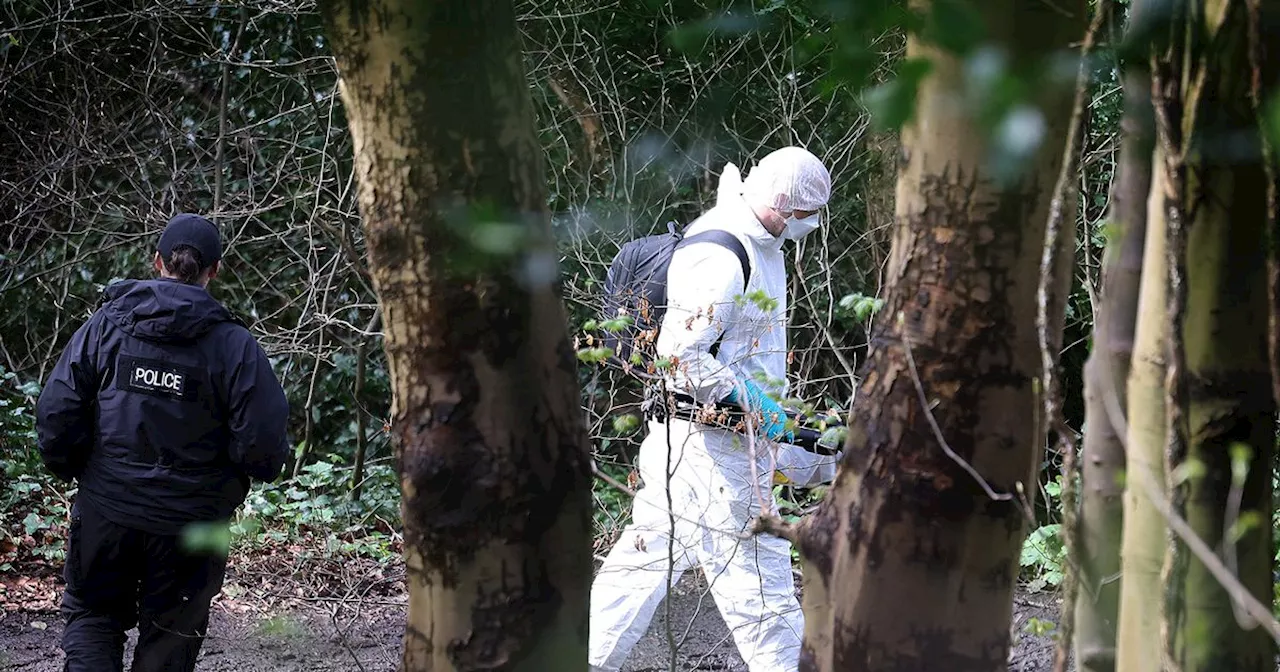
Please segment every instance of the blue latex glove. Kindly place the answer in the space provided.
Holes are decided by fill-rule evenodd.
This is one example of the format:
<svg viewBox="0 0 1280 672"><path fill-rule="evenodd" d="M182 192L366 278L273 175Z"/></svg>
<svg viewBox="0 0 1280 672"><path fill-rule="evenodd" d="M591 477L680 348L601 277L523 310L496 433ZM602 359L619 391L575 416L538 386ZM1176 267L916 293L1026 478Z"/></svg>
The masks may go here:
<svg viewBox="0 0 1280 672"><path fill-rule="evenodd" d="M773 441L780 441L784 436L789 444L795 441L794 432L786 430L785 424L788 419L782 406L776 401L765 393L753 380L741 380L741 387L745 388L747 397L745 402L741 399L739 387L735 386L726 400L731 403L740 404L746 407L750 412L759 413L762 417L760 428L764 435Z"/></svg>

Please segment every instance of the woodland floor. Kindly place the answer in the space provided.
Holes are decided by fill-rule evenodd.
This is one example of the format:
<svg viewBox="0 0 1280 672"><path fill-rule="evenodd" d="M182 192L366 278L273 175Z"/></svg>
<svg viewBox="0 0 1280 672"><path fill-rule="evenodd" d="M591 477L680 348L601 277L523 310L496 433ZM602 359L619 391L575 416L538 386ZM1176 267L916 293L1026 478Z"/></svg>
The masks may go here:
<svg viewBox="0 0 1280 672"><path fill-rule="evenodd" d="M196 669L200 672L394 671L398 662L406 600L400 589L403 573L398 565L361 558L325 559L284 548L272 554L255 553L251 561L232 559L225 590L215 601L209 634ZM60 586L55 573L47 570L42 577L0 576L0 671L58 672L62 666L61 625L55 606ZM676 587L672 604L680 670L746 671L699 573L691 571ZM1010 661L1010 672L1051 670L1053 640L1023 631L1030 618L1053 622L1057 620L1056 600L1049 594L1027 595L1017 594L1011 634L1015 642ZM664 604L647 635L636 648L624 670L628 672L656 672L670 669ZM135 632L131 632L126 658L131 655Z"/></svg>

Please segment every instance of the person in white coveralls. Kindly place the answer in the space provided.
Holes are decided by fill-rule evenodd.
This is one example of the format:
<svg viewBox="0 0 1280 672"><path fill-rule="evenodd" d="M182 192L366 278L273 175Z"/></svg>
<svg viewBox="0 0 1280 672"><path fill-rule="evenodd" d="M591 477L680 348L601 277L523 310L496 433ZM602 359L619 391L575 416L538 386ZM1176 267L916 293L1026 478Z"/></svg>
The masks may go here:
<svg viewBox="0 0 1280 672"><path fill-rule="evenodd" d="M794 589L789 541L769 535L749 537L743 534L760 511L776 512L771 492L775 468L784 460L814 481L815 465L792 446L777 444L789 438L780 404L769 395L787 395L787 276L783 245L786 239L799 239L819 228L819 213L831 195L831 174L819 159L804 148L788 147L770 153L742 180L735 164L727 163L721 177L716 205L693 223L685 236L719 228L733 233L747 249L751 272L746 288L740 262L729 248L701 242L677 248L671 259L666 286L668 304L656 345L657 355L680 363L669 374L669 386L703 404L727 401L764 414L762 423L742 434L677 418L651 419L637 459L642 483L633 503L632 518L596 576L591 595L589 661L594 671L617 671L644 633L668 587L668 570L672 586L684 571L700 565L709 583L710 591L751 672L791 672L797 669L805 622ZM759 292L772 301L751 300ZM827 459L827 474L835 469L831 457Z"/></svg>

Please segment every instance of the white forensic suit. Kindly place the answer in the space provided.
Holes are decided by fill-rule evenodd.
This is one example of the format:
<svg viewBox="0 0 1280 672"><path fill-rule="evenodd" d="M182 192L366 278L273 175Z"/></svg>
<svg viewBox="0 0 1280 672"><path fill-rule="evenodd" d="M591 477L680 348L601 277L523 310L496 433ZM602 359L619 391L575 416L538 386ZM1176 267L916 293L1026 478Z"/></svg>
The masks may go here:
<svg viewBox="0 0 1280 672"><path fill-rule="evenodd" d="M642 483L633 502L632 520L608 555L594 581L591 597L589 660L593 670L617 671L647 628L666 591L685 571L701 565L713 598L751 672L791 672L797 669L805 620L796 596L789 541L769 535L746 536L751 521L762 509L776 514L771 488L778 445L766 440L673 418L665 422L651 421L637 461ZM761 292L777 303L762 306L748 298L743 302L743 273L734 252L712 243L697 243L676 250L670 264L667 285L668 306L656 346L658 357L673 357L679 362L668 383L703 403L726 399L739 381L762 375L781 386L772 390L786 395L787 336L786 331L787 286L783 241L766 230L743 197L744 185L734 164L728 164L721 178L717 205L693 223L687 236L711 229L726 229L743 241L752 269L745 295ZM818 162L826 187L814 209L826 203L830 178ZM708 349L723 335L716 357ZM755 170L766 169L767 157Z"/></svg>

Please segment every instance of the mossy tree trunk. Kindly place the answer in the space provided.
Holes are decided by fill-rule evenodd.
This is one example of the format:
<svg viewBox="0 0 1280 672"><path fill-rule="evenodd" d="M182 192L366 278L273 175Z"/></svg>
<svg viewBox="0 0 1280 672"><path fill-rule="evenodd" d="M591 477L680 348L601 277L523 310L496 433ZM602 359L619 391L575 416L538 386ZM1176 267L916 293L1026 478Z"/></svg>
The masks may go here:
<svg viewBox="0 0 1280 672"><path fill-rule="evenodd" d="M1229 593L1195 553L1170 533L1163 517L1151 506L1142 478L1154 473L1174 514L1185 518L1191 531L1219 556L1248 591L1265 605L1272 602L1271 481L1275 411L1268 347L1269 311L1266 241L1269 185L1257 123L1254 94L1266 101L1267 91L1254 92L1252 72L1265 50L1250 47L1259 29L1255 4L1212 1L1177 6L1168 35L1157 35L1153 93L1161 139L1149 212L1152 226L1168 227L1164 250L1148 248L1147 265L1163 264L1148 303L1146 267L1137 351L1150 344L1151 361L1130 380L1130 422L1119 656L1120 670L1274 670L1274 643L1267 631L1236 610ZM1151 334L1162 331L1163 346L1143 337L1147 325ZM1153 294L1168 291L1171 301Z"/></svg>
<svg viewBox="0 0 1280 672"><path fill-rule="evenodd" d="M806 630L801 670L900 672L908 670L995 671L1007 668L1012 597L1026 525L1026 502L1017 492L1033 493L1045 433L1034 383L1043 370L1036 325L1040 260L1054 181L1062 158L1071 105L1071 83L1041 84L1032 103L1045 122L1044 141L1013 182L999 183L989 170L990 134L963 101L968 94L963 60L913 36L908 42L907 57L928 57L934 66L918 92L914 117L902 131L902 155L897 188L897 221L886 279L887 299L873 326L872 347L854 408L843 466L821 508L794 531L804 559ZM1043 3L991 0L968 5L982 20L987 45L1005 49L1010 63L1032 69L1071 48L1086 33L1086 3ZM1053 290L1062 298L1068 286L1071 252L1064 244ZM1051 319L1052 340L1061 341L1062 314ZM1072 240L1073 226L1067 225L1060 242ZM1065 212L1074 212L1074 198L1069 196Z"/></svg>
<svg viewBox="0 0 1280 672"><path fill-rule="evenodd" d="M1250 3L1210 0L1187 14L1188 34L1202 36L1189 42L1182 75L1181 137L1186 155L1181 206L1187 226L1186 299L1180 335L1185 353L1186 463L1197 467L1185 484L1185 517L1197 535L1221 554L1246 588L1266 605L1272 602L1271 475L1275 420L1268 346L1269 314L1266 244L1268 220L1268 179L1251 91ZM1163 615L1170 635L1168 655L1182 672L1228 671L1274 671L1275 645L1263 627L1245 627L1236 616L1229 594L1197 558L1184 550L1166 582L1180 594L1181 605ZM1228 528L1256 516L1237 538Z"/></svg>
<svg viewBox="0 0 1280 672"><path fill-rule="evenodd" d="M1111 207L1092 349L1084 370L1084 392L1087 429L1083 436L1081 477L1083 494L1079 518L1080 540L1079 594L1074 605L1076 661L1081 672L1114 672L1116 635L1121 583L1121 552L1125 458L1124 437L1120 435L1127 397L1127 384L1134 341L1147 223L1147 202L1150 188L1154 139L1154 120L1150 100L1150 79L1146 62L1132 58L1125 64L1121 147L1111 199ZM1130 5L1130 16L1141 10L1137 2Z"/></svg>
<svg viewBox="0 0 1280 672"><path fill-rule="evenodd" d="M588 603L591 574L590 462L574 361L556 277L547 216L541 152L536 140L513 8L510 0L372 1L327 0L320 5L340 76L340 89L353 138L359 202L383 324L393 394L392 429L401 481L409 602L402 670L585 670Z"/></svg>

